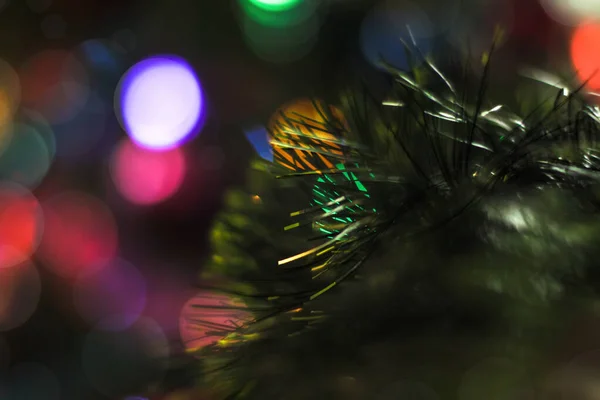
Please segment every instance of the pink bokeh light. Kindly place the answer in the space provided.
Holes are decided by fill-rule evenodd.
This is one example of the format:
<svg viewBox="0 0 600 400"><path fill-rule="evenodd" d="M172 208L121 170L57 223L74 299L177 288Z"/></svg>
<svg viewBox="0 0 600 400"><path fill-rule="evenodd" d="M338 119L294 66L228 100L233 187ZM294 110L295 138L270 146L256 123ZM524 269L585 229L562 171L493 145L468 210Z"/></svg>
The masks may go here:
<svg viewBox="0 0 600 400"><path fill-rule="evenodd" d="M184 306L181 312L179 323L180 336L184 346L187 350L192 351L211 345L224 338L228 333L233 332L239 327L241 327L252 321L252 315L248 310L244 310L244 306L242 302L222 294L210 293L200 293L188 301Z"/></svg>
<svg viewBox="0 0 600 400"><path fill-rule="evenodd" d="M124 140L118 146L113 156L111 164L111 174L116 188L123 197L134 204L143 205L149 205L159 203L173 196L179 189L183 182L186 171L186 162L182 149L176 148L161 152L155 152L144 149L137 146L129 140Z"/></svg>
<svg viewBox="0 0 600 400"><path fill-rule="evenodd" d="M126 329L138 319L146 304L146 282L140 271L133 265L123 260L116 259L100 269L81 274L74 287L74 302L79 313L90 325L97 325L101 330L117 331Z"/></svg>

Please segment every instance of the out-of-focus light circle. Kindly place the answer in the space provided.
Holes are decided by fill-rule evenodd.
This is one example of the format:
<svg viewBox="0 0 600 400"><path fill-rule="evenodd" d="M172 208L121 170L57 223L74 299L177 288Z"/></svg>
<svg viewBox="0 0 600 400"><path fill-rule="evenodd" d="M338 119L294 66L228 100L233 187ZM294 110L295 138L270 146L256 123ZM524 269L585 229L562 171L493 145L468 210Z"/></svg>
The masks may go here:
<svg viewBox="0 0 600 400"><path fill-rule="evenodd" d="M271 63L287 63L296 61L307 55L313 48L317 40L319 29L319 23L318 18L314 17L303 18L298 21L296 17L292 18L286 15L273 19L266 19L250 13L242 20L242 27L246 44L260 58Z"/></svg>
<svg viewBox="0 0 600 400"><path fill-rule="evenodd" d="M143 205L155 204L163 201L174 195L179 189L184 179L186 168L185 158L182 149L176 148L159 152L151 151L137 146L129 140L122 140L116 149L111 162L111 174L115 186L123 197L133 203Z"/></svg>
<svg viewBox="0 0 600 400"><path fill-rule="evenodd" d="M121 81L117 93L116 110L124 128L134 142L141 147L156 150L163 150L172 148L177 146L199 130L203 112L205 107L200 84L191 66L181 59L174 57L151 57L140 62L127 71Z"/></svg>
<svg viewBox="0 0 600 400"><path fill-rule="evenodd" d="M9 375L9 382L7 399L14 400L36 399L37 400L61 400L61 395L60 384L55 374L49 368L42 364L36 363L21 363L11 368Z"/></svg>
<svg viewBox="0 0 600 400"><path fill-rule="evenodd" d="M106 40L96 39L92 39L84 42L79 46L79 48L88 65L89 64L94 68L109 71L116 71L119 65L114 49L115 45Z"/></svg>
<svg viewBox="0 0 600 400"><path fill-rule="evenodd" d="M146 304L146 285L144 277L133 265L123 260L116 259L99 270L81 274L74 287L74 301L79 314L91 325L97 325L98 329L117 331L126 329L138 319Z"/></svg>
<svg viewBox="0 0 600 400"><path fill-rule="evenodd" d="M115 257L117 249L117 226L111 211L99 200L86 194L77 192L66 192L42 203L45 220L45 228L39 250L40 257L44 260L46 265L59 275L70 278L75 277L82 272L96 269L104 265Z"/></svg>
<svg viewBox="0 0 600 400"><path fill-rule="evenodd" d="M51 123L63 123L70 120L79 113L86 103L90 91L88 74L85 69L72 53L61 50L47 50L34 56L25 63L20 72L23 95L23 102L26 106L39 112Z"/></svg>
<svg viewBox="0 0 600 400"><path fill-rule="evenodd" d="M277 11L286 10L295 6L302 2L304 0L245 0L258 7L271 11Z"/></svg>
<svg viewBox="0 0 600 400"><path fill-rule="evenodd" d="M330 129L327 125L325 110L329 111L339 122L345 123L342 111L319 100L313 100L304 98L288 103L279 109L270 119L268 129L270 133L275 161L292 170L314 170L319 169L319 165L314 165L309 161L308 156L314 154L301 148L310 146L310 144L298 143L295 138L297 133L315 137L314 143L317 147L321 141L327 141L329 152L339 156L343 155L342 147L335 141L340 139L329 133ZM334 168L336 162L339 158L330 158L324 154L317 154L318 160L327 168ZM290 124L289 120L296 121ZM308 126L313 127L309 130Z"/></svg>
<svg viewBox="0 0 600 400"><path fill-rule="evenodd" d="M278 28L297 29L299 24L308 22L306 20L310 18L317 23L318 17L315 12L319 3L313 0L301 0L291 3L287 3L283 6L274 7L272 6L268 7L263 4L250 0L241 0L241 9L245 18L265 27ZM280 33L287 36L288 32L283 29Z"/></svg>
<svg viewBox="0 0 600 400"><path fill-rule="evenodd" d="M49 170L51 162L50 152L46 145L46 142L36 130L32 127L20 123L13 125L10 142L5 150L0 156L0 179L9 180L23 185L31 189L37 187Z"/></svg>
<svg viewBox="0 0 600 400"><path fill-rule="evenodd" d="M153 319L142 317L134 325L125 331L117 332L108 332L98 329L93 330L85 339L82 351L82 361L83 369L89 381L97 390L111 398L115 398L125 393L137 393L162 380L167 366L166 362L170 353L167 339L164 332Z"/></svg>
<svg viewBox="0 0 600 400"><path fill-rule="evenodd" d="M43 230L43 218L42 209L36 198L26 189L18 185L10 183L2 183L0 187L0 269L12 267L23 262L29 258L38 247Z"/></svg>
<svg viewBox="0 0 600 400"><path fill-rule="evenodd" d="M600 0L540 0L541 5L549 16L558 23L569 26L575 26L584 21L588 21L592 20L597 21L600 19Z"/></svg>
<svg viewBox="0 0 600 400"><path fill-rule="evenodd" d="M269 142L269 135L267 130L265 127L259 126L245 131L245 135L247 139L260 157L268 161L273 161L273 152L271 146Z"/></svg>
<svg viewBox="0 0 600 400"><path fill-rule="evenodd" d="M35 266L27 262L18 265L12 268L4 268L0 269L0 332L12 330L24 324L33 314L37 308L39 302L41 291L41 283L39 274Z"/></svg>
<svg viewBox="0 0 600 400"><path fill-rule="evenodd" d="M600 23L584 23L576 28L573 33L571 40L571 59L579 79L583 82L587 82L587 87L594 90L600 89Z"/></svg>
<svg viewBox="0 0 600 400"><path fill-rule="evenodd" d="M213 344L222 339L230 332L235 331L236 327L240 327L251 322L254 318L248 310L244 310L244 305L241 301L225 295L213 293L200 293L186 302L180 314L179 328L181 339L186 349L190 351L194 351Z"/></svg>
<svg viewBox="0 0 600 400"><path fill-rule="evenodd" d="M426 55L431 49L432 45L431 40L434 35L433 27L427 15L415 5L405 4L398 4L387 1L375 7L363 22L360 35L360 43L363 54L368 61L375 66L381 68L381 63L385 62L399 69L407 69L410 65L406 48L414 54L413 64L417 64L423 61L412 43L411 36L415 39L418 51ZM407 47L402 43L405 42Z"/></svg>

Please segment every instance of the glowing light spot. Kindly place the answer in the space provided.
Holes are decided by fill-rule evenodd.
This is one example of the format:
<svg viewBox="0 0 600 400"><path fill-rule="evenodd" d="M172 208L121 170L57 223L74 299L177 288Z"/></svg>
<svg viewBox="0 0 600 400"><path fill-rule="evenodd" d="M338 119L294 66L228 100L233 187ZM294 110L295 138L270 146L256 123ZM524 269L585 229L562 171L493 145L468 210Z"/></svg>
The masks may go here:
<svg viewBox="0 0 600 400"><path fill-rule="evenodd" d="M293 7L299 4L303 0L247 0L252 4L263 9L271 11L279 11L288 9Z"/></svg>
<svg viewBox="0 0 600 400"><path fill-rule="evenodd" d="M81 316L92 325L97 325L98 329L114 331L124 330L133 324L139 317L146 304L146 285L144 277L132 264L122 260L114 260L109 264L98 270L82 274L77 281L74 288L74 299L75 305Z"/></svg>
<svg viewBox="0 0 600 400"><path fill-rule="evenodd" d="M43 229L43 218L42 209L36 199L28 190L17 185L4 183L0 188L0 269L5 268L12 267L28 259L36 249L39 244Z"/></svg>
<svg viewBox="0 0 600 400"><path fill-rule="evenodd" d="M86 41L81 44L80 48L89 64L99 69L112 71L116 69L118 65L113 49L114 46L108 41L94 39Z"/></svg>
<svg viewBox="0 0 600 400"><path fill-rule="evenodd" d="M576 70L578 76L581 81L587 81L587 86L592 89L600 89L600 24L596 23L586 23L577 27L572 35L571 44L571 56L572 62Z"/></svg>
<svg viewBox="0 0 600 400"><path fill-rule="evenodd" d="M41 291L41 283L38 271L32 264L26 262L18 265L13 268L4 268L0 269L0 331L7 331L18 327L24 324L32 315L35 311L39 302Z"/></svg>
<svg viewBox="0 0 600 400"><path fill-rule="evenodd" d="M234 332L237 328L249 323L253 320L251 313L243 309L244 305L241 301L222 295L211 293L201 293L188 301L181 310L179 328L182 342L189 351L193 351L216 343L224 338L228 334Z"/></svg>
<svg viewBox="0 0 600 400"><path fill-rule="evenodd" d="M157 150L173 148L188 139L200 129L201 119L204 109L203 97L199 82L192 68L183 60L173 57L153 57L142 61L134 66L124 75L117 90L118 98L115 102L117 109L117 113L124 128L135 143L142 147Z"/></svg>
<svg viewBox="0 0 600 400"><path fill-rule="evenodd" d="M264 159L273 162L273 152L269 142L269 136L266 128L262 127L257 127L245 133L247 139L254 148L260 157Z"/></svg>
<svg viewBox="0 0 600 400"><path fill-rule="evenodd" d="M51 161L51 157L50 152L46 145L46 142L34 128L23 124L16 124L12 129L11 139L5 151L0 156L0 178L21 184L33 190L40 183L47 173L50 167Z"/></svg>
<svg viewBox="0 0 600 400"><path fill-rule="evenodd" d="M328 123L346 124L341 110L319 101L314 102L309 99L301 99L284 106L274 114L269 123L269 132L272 136L271 139L275 161L292 170L304 170L333 169L339 158L324 154L311 152L303 149L309 147L321 148L323 153L330 153L335 156L343 156L343 151L338 139L330 133L331 128ZM334 121L327 121L329 114L334 117ZM314 137L314 139L298 136L305 135Z"/></svg>
<svg viewBox="0 0 600 400"><path fill-rule="evenodd" d="M600 18L600 0L545 0L540 0L540 3L548 15L557 22L569 26L575 26L585 20L596 19Z"/></svg>
<svg viewBox="0 0 600 400"><path fill-rule="evenodd" d="M75 192L68 192L57 196L42 204L45 220L45 227L39 251L39 255L54 272L65 277L76 277L79 273L99 268L115 257L117 246L117 227L113 216L109 209L99 200L86 194Z"/></svg>
<svg viewBox="0 0 600 400"><path fill-rule="evenodd" d="M112 158L111 171L114 184L123 197L135 204L146 205L154 204L164 201L176 193L182 184L185 174L186 167L184 155L180 148L176 148L162 152L154 152L138 147L128 140L124 140L118 146Z"/></svg>

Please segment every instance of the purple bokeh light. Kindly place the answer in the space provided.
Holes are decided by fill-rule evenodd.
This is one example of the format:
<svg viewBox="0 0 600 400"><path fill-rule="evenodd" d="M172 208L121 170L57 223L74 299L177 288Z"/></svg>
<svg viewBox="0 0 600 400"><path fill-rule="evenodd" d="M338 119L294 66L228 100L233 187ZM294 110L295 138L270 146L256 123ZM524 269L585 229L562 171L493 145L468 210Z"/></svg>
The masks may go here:
<svg viewBox="0 0 600 400"><path fill-rule="evenodd" d="M205 107L201 86L197 77L190 65L182 59L171 56L161 56L148 58L138 63L127 71L120 82L115 103L121 124L130 137L138 146L152 150L164 150L176 147L200 131Z"/></svg>

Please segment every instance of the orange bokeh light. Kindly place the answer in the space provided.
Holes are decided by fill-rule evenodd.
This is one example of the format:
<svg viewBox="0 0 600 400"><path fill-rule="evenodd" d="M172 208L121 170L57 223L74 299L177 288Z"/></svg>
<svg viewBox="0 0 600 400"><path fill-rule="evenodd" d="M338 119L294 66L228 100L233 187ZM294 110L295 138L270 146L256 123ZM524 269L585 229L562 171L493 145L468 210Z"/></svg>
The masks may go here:
<svg viewBox="0 0 600 400"><path fill-rule="evenodd" d="M571 56L572 62L577 72L579 79L583 82L587 82L587 87L594 90L600 89L600 24L596 23L587 22L578 26L574 31L571 40Z"/></svg>
<svg viewBox="0 0 600 400"><path fill-rule="evenodd" d="M117 232L117 225L111 212L101 201L91 196L76 192L69 192L60 195L43 204L45 220L45 228L39 251L40 255L52 270L59 275L70 278L76 277L82 272L89 271L104 265L115 257L118 243Z"/></svg>
<svg viewBox="0 0 600 400"><path fill-rule="evenodd" d="M342 112L337 108L321 102L314 102L309 99L301 99L284 106L274 114L269 123L269 131L272 140L283 145L273 144L274 159L291 170L317 170L323 168L332 169L337 162L337 158L329 157L325 154L303 150L309 146L340 157L343 153L341 146L335 142L340 140L329 132L331 128L328 124L326 110L339 122L345 123ZM299 136L299 134L315 137L312 139ZM300 148L289 148L287 145Z"/></svg>

